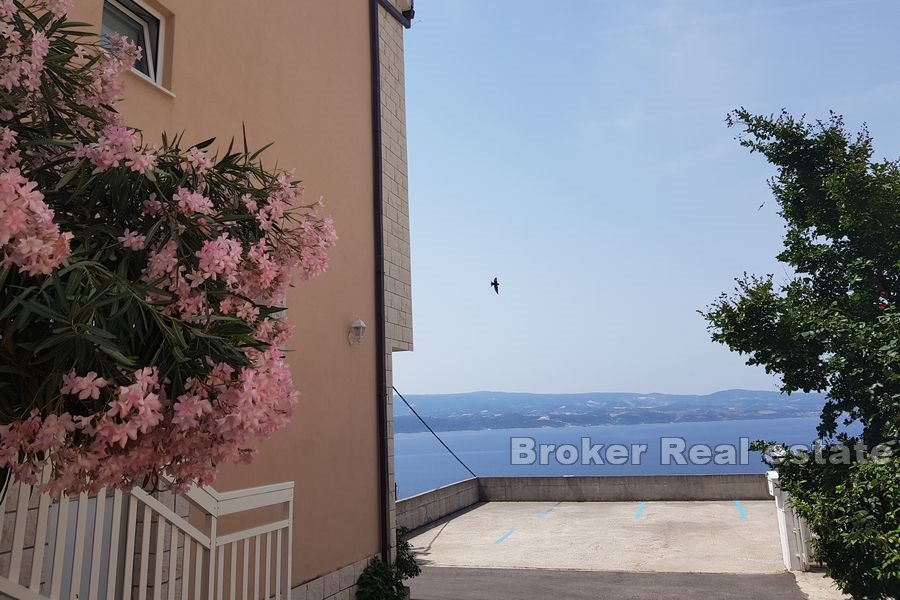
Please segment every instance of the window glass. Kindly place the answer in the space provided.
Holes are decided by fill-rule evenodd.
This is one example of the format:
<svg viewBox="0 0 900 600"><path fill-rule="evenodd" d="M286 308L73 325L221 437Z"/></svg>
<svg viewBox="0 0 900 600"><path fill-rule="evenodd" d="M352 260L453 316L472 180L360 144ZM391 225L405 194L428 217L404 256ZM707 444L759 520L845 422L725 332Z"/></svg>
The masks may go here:
<svg viewBox="0 0 900 600"><path fill-rule="evenodd" d="M141 48L142 57L135 65L135 69L157 82L159 73L158 66L159 32L160 24L158 19L132 0L107 0L104 4L102 28L102 36L104 40L117 33L126 37Z"/></svg>

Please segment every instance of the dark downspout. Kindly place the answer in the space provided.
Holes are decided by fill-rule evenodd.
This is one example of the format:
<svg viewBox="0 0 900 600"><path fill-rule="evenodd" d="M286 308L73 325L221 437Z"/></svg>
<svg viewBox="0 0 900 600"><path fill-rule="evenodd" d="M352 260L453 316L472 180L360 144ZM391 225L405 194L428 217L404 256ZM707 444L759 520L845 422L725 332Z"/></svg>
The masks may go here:
<svg viewBox="0 0 900 600"><path fill-rule="evenodd" d="M415 15L415 12L412 1L410 4L410 9L402 12L395 7L390 0L379 0L379 4L387 11L389 15L399 22L404 28L408 29L411 27L412 21Z"/></svg>
<svg viewBox="0 0 900 600"><path fill-rule="evenodd" d="M370 0L370 41L372 98L373 192L375 283L376 390L378 441L379 496L381 540L381 555L386 564L390 562L391 536L389 520L389 504L388 476L386 396L387 398L384 292L383 188L383 178L381 114L380 50L379 37L379 0Z"/></svg>

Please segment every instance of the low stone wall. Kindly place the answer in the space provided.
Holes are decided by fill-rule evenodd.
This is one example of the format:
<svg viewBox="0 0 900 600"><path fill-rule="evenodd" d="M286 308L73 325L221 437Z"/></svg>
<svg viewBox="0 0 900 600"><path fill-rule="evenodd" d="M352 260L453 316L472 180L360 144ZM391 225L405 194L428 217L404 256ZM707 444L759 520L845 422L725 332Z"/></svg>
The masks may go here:
<svg viewBox="0 0 900 600"><path fill-rule="evenodd" d="M576 476L540 477L486 477L472 478L419 494L396 503L397 526L412 530L424 526L479 502L502 501L550 501L554 502L677 501L754 500L771 500L765 474L728 474L724 475L668 475L580 477Z"/></svg>
<svg viewBox="0 0 900 600"><path fill-rule="evenodd" d="M351 600L356 598L356 585L359 577L368 564L371 558L357 561L342 568L292 588L290 597L296 600Z"/></svg>
<svg viewBox="0 0 900 600"><path fill-rule="evenodd" d="M396 502L396 517L397 527L405 527L412 530L427 524L479 502L479 479L471 478L426 492Z"/></svg>
<svg viewBox="0 0 900 600"><path fill-rule="evenodd" d="M673 475L566 477L478 477L479 497L482 501L567 501L577 502L592 501L686 501L743 500L771 500L765 474L732 474L728 475Z"/></svg>

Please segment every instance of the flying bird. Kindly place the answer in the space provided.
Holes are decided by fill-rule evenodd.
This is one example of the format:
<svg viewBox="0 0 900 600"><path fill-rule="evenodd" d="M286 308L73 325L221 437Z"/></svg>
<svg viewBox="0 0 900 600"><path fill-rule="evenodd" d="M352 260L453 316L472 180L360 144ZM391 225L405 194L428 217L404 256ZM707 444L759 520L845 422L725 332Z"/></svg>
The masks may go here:
<svg viewBox="0 0 900 600"><path fill-rule="evenodd" d="M490 284L491 286L494 290L496 294L499 294L499 285L500 285L497 277L496 276Z"/></svg>

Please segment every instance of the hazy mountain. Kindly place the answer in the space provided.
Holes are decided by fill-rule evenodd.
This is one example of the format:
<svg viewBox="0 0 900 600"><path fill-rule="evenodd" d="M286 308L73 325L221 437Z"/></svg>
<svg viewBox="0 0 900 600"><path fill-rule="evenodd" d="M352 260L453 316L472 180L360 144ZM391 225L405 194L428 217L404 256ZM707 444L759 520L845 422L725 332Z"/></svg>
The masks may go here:
<svg viewBox="0 0 900 600"><path fill-rule="evenodd" d="M459 394L407 395L406 399L434 430L438 431L579 426L593 425L686 422L819 416L826 397L822 394L793 394L789 396L778 392L743 390L725 390L706 395L689 395L621 393L543 394L492 392L476 392ZM417 432L426 430L400 399L394 397L395 432Z"/></svg>

